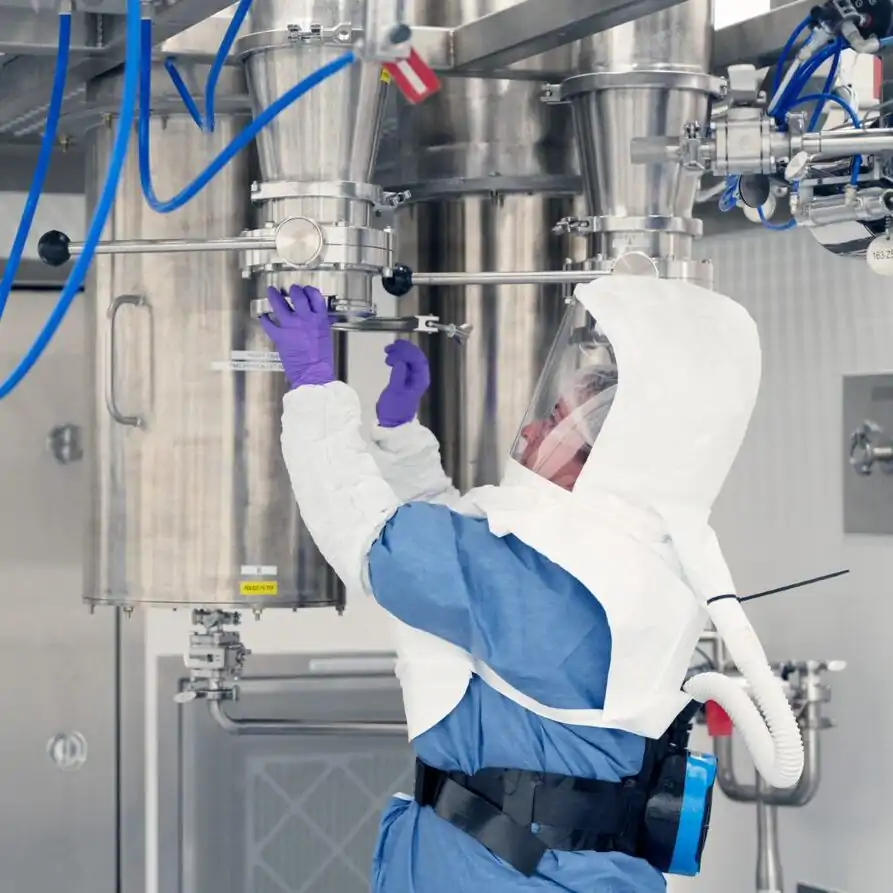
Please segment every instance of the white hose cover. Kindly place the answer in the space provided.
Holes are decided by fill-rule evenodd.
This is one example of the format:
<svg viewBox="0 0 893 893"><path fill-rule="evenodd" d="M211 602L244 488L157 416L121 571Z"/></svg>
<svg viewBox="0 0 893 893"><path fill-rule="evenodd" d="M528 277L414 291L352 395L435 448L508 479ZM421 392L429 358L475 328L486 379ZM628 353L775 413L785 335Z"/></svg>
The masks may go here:
<svg viewBox="0 0 893 893"><path fill-rule="evenodd" d="M726 598L708 604L708 613L738 669L750 687L751 696L735 681L717 672L700 674L689 679L684 687L685 692L698 702L715 701L725 710L742 736L757 770L767 784L777 788L792 788L799 781L804 765L804 751L799 726L778 679L771 669L761 644L737 598Z"/></svg>

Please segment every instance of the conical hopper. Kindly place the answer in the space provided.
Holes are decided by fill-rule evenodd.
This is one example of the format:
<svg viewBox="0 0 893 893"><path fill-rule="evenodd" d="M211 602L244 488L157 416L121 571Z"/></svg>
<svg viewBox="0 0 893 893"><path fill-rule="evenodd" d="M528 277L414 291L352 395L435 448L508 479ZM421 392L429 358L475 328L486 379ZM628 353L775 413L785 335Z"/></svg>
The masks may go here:
<svg viewBox="0 0 893 893"><path fill-rule="evenodd" d="M631 141L638 137L678 137L688 122L708 122L710 89L719 85L710 75L713 34L712 0L689 0L685 3L595 35L580 44L576 69L579 74L561 84L561 98L571 103L589 213L596 218L593 251L604 258L616 258L631 251L641 251L654 258L690 258L692 237L700 234L700 222L691 218L700 177L675 164L635 165L631 159Z"/></svg>
<svg viewBox="0 0 893 893"><path fill-rule="evenodd" d="M370 183L381 131L385 89L378 66L356 64L324 81L282 113L258 135L256 142L262 178L265 182L286 181L325 183ZM253 114L258 115L298 82L348 51L363 22L363 3L356 0L264 0L255 4L243 38L235 46L244 63ZM313 25L322 27L322 42L317 38L303 39ZM339 43L337 33L347 35Z"/></svg>

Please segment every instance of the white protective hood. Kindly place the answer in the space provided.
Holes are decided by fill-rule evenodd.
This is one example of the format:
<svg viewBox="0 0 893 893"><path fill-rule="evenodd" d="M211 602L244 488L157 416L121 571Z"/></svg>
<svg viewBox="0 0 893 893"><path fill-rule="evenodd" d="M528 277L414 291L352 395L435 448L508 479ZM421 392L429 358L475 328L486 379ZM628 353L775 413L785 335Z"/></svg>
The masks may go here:
<svg viewBox="0 0 893 893"><path fill-rule="evenodd" d="M730 713L751 752L758 770L770 784L786 788L796 783L802 770L803 752L797 724L736 597L733 581L709 522L710 512L743 442L760 386L761 352L757 327L745 309L725 296L688 283L640 277L612 276L577 287L575 294L611 342L618 365L618 387L612 407L572 492L564 491L512 461L501 486L475 489L464 500L486 516L492 532L501 536L512 534L571 573L597 597L606 611L612 634L612 658L601 725L658 737L690 699L717 701ZM692 654L709 615L749 683L769 728L748 696L731 680L714 672L695 677L682 687Z"/></svg>

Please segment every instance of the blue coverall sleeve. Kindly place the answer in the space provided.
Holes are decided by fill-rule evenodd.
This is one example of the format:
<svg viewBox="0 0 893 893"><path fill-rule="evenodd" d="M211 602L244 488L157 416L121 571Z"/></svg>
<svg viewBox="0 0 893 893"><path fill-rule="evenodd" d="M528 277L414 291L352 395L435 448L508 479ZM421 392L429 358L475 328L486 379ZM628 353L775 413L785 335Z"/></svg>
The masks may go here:
<svg viewBox="0 0 893 893"><path fill-rule="evenodd" d="M440 637L465 650L471 650L476 636L473 619L472 593L466 580L457 540L456 522L467 521L442 505L413 503L401 506L388 522L369 553L369 574L373 595L385 610L408 625Z"/></svg>

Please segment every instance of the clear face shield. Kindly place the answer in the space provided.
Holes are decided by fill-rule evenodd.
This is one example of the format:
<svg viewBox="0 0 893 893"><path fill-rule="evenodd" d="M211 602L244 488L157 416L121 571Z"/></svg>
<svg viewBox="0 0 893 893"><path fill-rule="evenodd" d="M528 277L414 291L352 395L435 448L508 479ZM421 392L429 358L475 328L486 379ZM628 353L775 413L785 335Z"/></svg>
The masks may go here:
<svg viewBox="0 0 893 893"><path fill-rule="evenodd" d="M604 423L615 396L618 379L617 366L613 348L592 317L575 299L569 306L512 449L512 458L525 467L566 490L572 490Z"/></svg>

